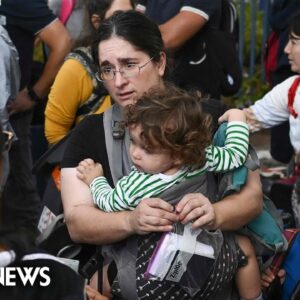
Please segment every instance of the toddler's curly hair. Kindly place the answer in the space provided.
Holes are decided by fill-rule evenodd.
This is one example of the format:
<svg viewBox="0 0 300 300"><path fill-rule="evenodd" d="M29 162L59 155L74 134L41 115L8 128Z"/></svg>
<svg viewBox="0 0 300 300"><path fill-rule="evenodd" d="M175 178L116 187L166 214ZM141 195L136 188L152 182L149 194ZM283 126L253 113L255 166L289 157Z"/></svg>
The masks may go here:
<svg viewBox="0 0 300 300"><path fill-rule="evenodd" d="M129 128L132 126L141 125L142 129L141 138L145 148L150 151L157 150L165 150L169 151L173 158L180 159L182 165L194 168L201 167L205 164L205 148L211 144L211 116L204 113L201 104L202 100L199 92L188 92L180 89L172 85L168 85L162 88L151 89L140 98L133 105L129 105L126 109L126 123Z"/></svg>

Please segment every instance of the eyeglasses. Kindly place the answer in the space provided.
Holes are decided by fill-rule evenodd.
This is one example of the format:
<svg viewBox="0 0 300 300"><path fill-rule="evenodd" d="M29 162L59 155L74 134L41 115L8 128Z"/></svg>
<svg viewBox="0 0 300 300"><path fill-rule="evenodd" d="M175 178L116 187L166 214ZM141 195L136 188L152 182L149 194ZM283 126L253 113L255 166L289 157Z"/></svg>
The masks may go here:
<svg viewBox="0 0 300 300"><path fill-rule="evenodd" d="M96 73L96 78L100 81L104 82L113 80L115 77L117 72L121 74L124 78L128 78L137 76L140 74L140 70L148 64L154 57L151 57L147 62L142 65L131 63L126 64L123 66L118 70L114 69L115 68L107 67L101 68L99 72Z"/></svg>
<svg viewBox="0 0 300 300"><path fill-rule="evenodd" d="M13 140L14 134L12 132L8 131L2 131L4 132L0 133L0 148L1 152L2 152L10 150Z"/></svg>

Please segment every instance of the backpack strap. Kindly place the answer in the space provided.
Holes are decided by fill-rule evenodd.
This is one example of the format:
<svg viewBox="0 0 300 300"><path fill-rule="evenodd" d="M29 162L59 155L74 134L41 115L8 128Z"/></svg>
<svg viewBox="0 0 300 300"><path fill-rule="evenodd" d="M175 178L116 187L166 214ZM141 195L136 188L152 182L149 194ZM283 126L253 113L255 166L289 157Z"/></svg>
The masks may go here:
<svg viewBox="0 0 300 300"><path fill-rule="evenodd" d="M293 106L295 97L296 91L300 83L300 76L298 76L294 81L289 89L288 94L288 109L290 114L295 118L297 118L298 115Z"/></svg>
<svg viewBox="0 0 300 300"><path fill-rule="evenodd" d="M108 94L102 83L98 81L95 74L96 74L98 70L92 58L91 54L90 47L79 47L67 55L66 59L72 58L80 62L84 66L92 80L93 86L93 91L91 95L88 100L79 107L76 113L76 117L83 116L87 115L96 111L103 102L107 94Z"/></svg>

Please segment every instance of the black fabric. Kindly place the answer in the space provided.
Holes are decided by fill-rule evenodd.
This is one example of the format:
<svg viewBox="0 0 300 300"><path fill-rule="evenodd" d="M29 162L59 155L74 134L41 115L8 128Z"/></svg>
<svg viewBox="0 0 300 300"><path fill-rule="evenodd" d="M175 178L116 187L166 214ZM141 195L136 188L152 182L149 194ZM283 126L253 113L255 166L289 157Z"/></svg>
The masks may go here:
<svg viewBox="0 0 300 300"><path fill-rule="evenodd" d="M94 115L88 116L83 120L79 123L73 131L69 139L63 158L60 168L75 167L79 164L79 162L87 158L90 158L97 162L101 163L104 171L104 176L108 179L109 184L113 186L113 181L111 176L110 171L107 153L105 145L105 138L103 124L103 114L98 115Z"/></svg>
<svg viewBox="0 0 300 300"><path fill-rule="evenodd" d="M289 121L286 121L286 122L271 128L271 141L270 152L272 157L276 160L283 163L289 163L294 153L294 151L293 147L291 143L289 134L290 128Z"/></svg>
<svg viewBox="0 0 300 300"><path fill-rule="evenodd" d="M216 30L207 30L201 33L202 41L195 46L197 47L189 48L189 52L192 52L199 57L196 61L201 61L201 63L191 64L189 59L185 56L181 56L180 61L174 68L173 79L177 85L186 89L192 89L196 87L195 84L197 82L198 88L205 93L209 94L212 98L219 98L221 94L226 96L235 94L240 88L242 81L242 73L240 64L238 59L238 55L235 41L233 35L224 31Z"/></svg>
<svg viewBox="0 0 300 300"><path fill-rule="evenodd" d="M170 80L180 87L188 90L191 89L195 89L199 90L203 93L209 95L214 98L219 98L221 94L219 80L210 60L204 59L205 55L205 45L203 41L203 32L211 30L219 29L221 20L221 0L217 0L213 1L209 0L204 0L200 1L196 0L184 0L180 1L168 0L152 0L150 1L142 1L142 4L146 6L146 10L145 14L159 25L164 23L179 13L182 7L190 7L203 15L208 20L204 27L182 46L179 50L175 52L172 62Z"/></svg>
<svg viewBox="0 0 300 300"><path fill-rule="evenodd" d="M187 7L191 7L196 9L207 15L209 18L207 25L208 28L218 28L220 23L221 13L221 0L214 1L208 0L204 0L200 1L196 0L182 0L178 1L170 0L149 0L143 1L139 0L138 3L140 3L146 7L146 11L145 14L151 19L160 25L166 22L177 14L183 6Z"/></svg>

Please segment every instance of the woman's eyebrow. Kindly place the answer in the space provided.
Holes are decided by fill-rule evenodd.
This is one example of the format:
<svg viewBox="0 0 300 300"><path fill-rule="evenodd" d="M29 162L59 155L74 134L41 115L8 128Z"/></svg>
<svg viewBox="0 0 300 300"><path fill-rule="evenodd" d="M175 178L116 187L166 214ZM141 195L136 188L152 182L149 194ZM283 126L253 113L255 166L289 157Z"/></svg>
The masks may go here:
<svg viewBox="0 0 300 300"><path fill-rule="evenodd" d="M137 58L127 57L129 58L122 58L118 59L118 62L121 64L125 64L129 62L135 61L139 61L138 60Z"/></svg>
<svg viewBox="0 0 300 300"><path fill-rule="evenodd" d="M139 59L137 58L130 57L127 57L123 58L118 58L117 60L121 66L122 65L123 65L131 62L132 64L132 62L137 63L139 62ZM103 66L110 66L114 65L110 62L111 61L105 60L104 61L100 63L101 68Z"/></svg>
<svg viewBox="0 0 300 300"><path fill-rule="evenodd" d="M112 64L108 61L106 60L100 63L100 67L105 66L109 66Z"/></svg>

